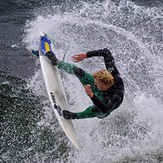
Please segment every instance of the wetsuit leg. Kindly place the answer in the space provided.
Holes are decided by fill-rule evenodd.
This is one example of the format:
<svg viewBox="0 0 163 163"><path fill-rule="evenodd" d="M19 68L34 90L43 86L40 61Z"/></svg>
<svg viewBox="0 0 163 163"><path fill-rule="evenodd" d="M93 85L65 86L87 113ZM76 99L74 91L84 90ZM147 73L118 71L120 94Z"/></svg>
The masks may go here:
<svg viewBox="0 0 163 163"><path fill-rule="evenodd" d="M95 105L88 107L85 111L76 113L77 119L79 119L92 118L96 117L101 119L108 116L108 115L106 112L105 114L100 111L93 112L92 109L94 106Z"/></svg>
<svg viewBox="0 0 163 163"><path fill-rule="evenodd" d="M63 62L60 63L60 68L66 71L67 73L75 75L77 78L78 76L78 78L82 84L83 85L87 85L87 84L91 85L91 88L94 94L97 90L98 92L98 88L94 85L94 80L93 76L86 72L80 68L72 64L67 63Z"/></svg>

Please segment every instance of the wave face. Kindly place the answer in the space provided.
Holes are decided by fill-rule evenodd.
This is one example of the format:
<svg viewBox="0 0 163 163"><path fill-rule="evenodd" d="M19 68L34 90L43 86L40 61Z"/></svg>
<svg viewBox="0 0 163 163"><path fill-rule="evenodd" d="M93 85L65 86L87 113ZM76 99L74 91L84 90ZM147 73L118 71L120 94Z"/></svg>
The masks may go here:
<svg viewBox="0 0 163 163"><path fill-rule="evenodd" d="M90 1L63 1L47 2L41 3L37 2L37 7L33 7L34 1L30 1L32 18L26 20L24 25L21 43L28 49L38 49L40 32L45 32L53 40L52 48L59 60L61 60L65 53L65 62L72 63L72 56L75 54L96 49L107 48L111 51L115 59L116 65L124 81L125 87L125 96L122 105L106 118L101 120L97 118L73 121L77 138L81 151L78 152L64 134L58 122L50 105L43 80L39 59L36 59L35 64L34 73L30 78L26 79L19 78L8 74L7 72L1 71L0 79L2 79L0 90L2 114L2 128L3 132L1 140L2 140L1 160L5 162L77 162L101 163L129 162L159 162L163 161L163 123L163 114L162 110L163 106L163 67L163 53L162 49L163 39L162 26L163 28L163 19L162 8L159 6L140 6L132 1L123 0L116 3L113 1L106 0L98 2ZM75 112L82 111L92 104L91 100L87 96L82 86L77 78L60 70L64 87L65 88L71 111ZM102 58L97 57L86 59L84 62L75 64L81 67L86 71L92 74L94 71L105 68ZM24 11L26 3L24 3Z"/></svg>

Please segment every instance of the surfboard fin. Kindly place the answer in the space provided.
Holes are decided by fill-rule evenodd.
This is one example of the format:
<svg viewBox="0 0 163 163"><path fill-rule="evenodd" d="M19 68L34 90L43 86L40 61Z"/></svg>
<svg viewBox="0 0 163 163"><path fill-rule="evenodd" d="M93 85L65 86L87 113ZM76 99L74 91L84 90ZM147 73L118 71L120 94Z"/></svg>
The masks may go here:
<svg viewBox="0 0 163 163"><path fill-rule="evenodd" d="M30 52L35 56L39 57L39 51L36 51L32 49L30 49Z"/></svg>

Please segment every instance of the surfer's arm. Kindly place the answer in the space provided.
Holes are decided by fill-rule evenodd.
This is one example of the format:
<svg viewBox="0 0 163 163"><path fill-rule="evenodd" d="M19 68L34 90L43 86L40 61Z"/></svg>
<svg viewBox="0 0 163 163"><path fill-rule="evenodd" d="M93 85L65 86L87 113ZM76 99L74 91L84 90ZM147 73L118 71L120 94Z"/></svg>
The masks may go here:
<svg viewBox="0 0 163 163"><path fill-rule="evenodd" d="M108 102L106 104L102 101L94 94L93 93L93 97L91 99L93 102L98 108L102 113L106 113L116 108L114 107L118 105L117 104L121 101L121 97L117 94L114 94L112 98L108 99Z"/></svg>
<svg viewBox="0 0 163 163"><path fill-rule="evenodd" d="M105 48L103 49L92 51L87 52L87 58L93 57L96 56L100 56L104 57L105 67L106 65L107 70L111 73L112 73L113 76L117 74L119 74L119 73L115 65L114 59L110 51L111 50L109 50Z"/></svg>
<svg viewBox="0 0 163 163"><path fill-rule="evenodd" d="M91 87L90 85L84 85L85 91L90 98L92 98L94 93L92 92Z"/></svg>

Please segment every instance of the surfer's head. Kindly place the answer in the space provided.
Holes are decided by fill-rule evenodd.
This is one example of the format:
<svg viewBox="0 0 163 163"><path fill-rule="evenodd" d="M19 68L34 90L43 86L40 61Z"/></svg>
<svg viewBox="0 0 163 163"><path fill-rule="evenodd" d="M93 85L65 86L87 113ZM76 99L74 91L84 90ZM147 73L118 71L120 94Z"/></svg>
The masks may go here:
<svg viewBox="0 0 163 163"><path fill-rule="evenodd" d="M106 90L114 84L114 78L111 73L107 70L106 69L104 70L100 70L94 73L93 76L95 81L95 85L97 86L99 90L104 91Z"/></svg>

